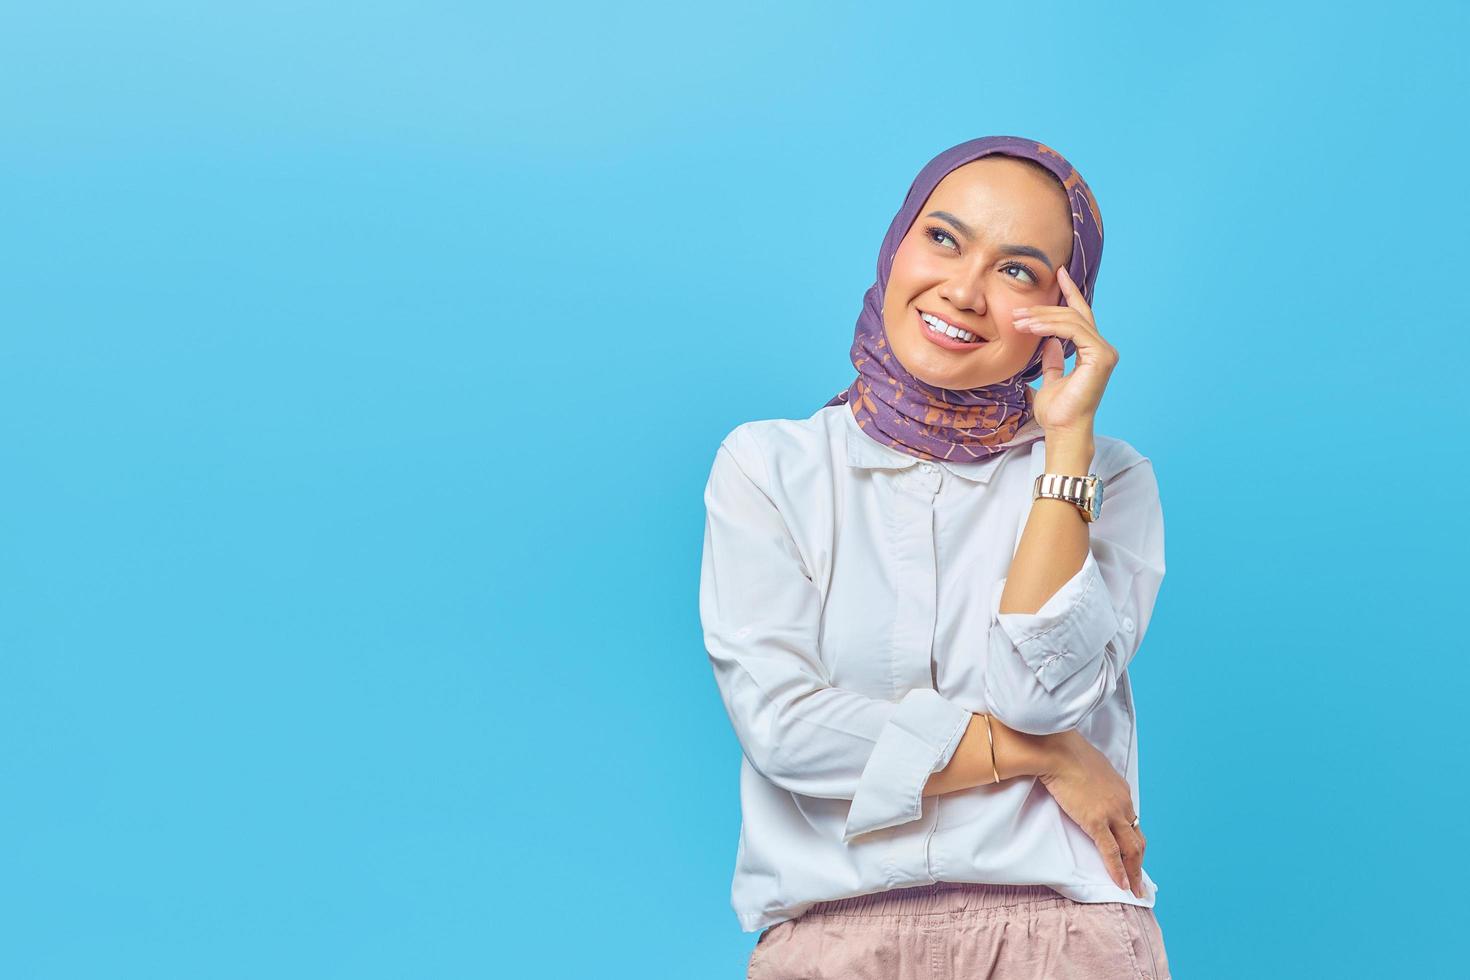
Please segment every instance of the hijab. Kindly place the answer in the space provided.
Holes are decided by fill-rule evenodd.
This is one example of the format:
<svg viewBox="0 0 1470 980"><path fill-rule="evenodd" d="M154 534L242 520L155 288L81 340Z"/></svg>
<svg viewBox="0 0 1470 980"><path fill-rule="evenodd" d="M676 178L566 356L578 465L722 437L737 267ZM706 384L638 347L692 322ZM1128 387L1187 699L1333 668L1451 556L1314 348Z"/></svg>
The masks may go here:
<svg viewBox="0 0 1470 980"><path fill-rule="evenodd" d="M946 175L958 167L993 153L1035 160L1057 177L1071 204L1073 245L1068 271L1090 305L1102 250L1103 230L1097 203L1080 174L1058 152L1036 141L1008 136L990 136L963 142L938 154L919 172L882 243L875 282L865 294L850 353L858 377L823 407L847 403L859 427L877 441L910 455L953 462L973 462L1044 437L1044 432L1034 418L1034 391L1028 383L1041 375L1044 336L1026 367L1006 381L971 389L948 389L930 385L911 375L894 355L885 335L882 311L890 271L897 249L934 189ZM1071 339L1061 338L1064 358L1077 350ZM1054 305L1067 305L1064 295Z"/></svg>

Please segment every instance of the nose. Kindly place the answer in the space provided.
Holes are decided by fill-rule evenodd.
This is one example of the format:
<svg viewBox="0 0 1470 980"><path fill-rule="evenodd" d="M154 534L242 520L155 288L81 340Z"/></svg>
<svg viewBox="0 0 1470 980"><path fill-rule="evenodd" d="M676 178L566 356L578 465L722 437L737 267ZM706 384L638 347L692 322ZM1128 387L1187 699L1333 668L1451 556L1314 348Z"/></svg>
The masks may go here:
<svg viewBox="0 0 1470 980"><path fill-rule="evenodd" d="M976 313L983 316L986 312L988 305L982 286L983 271L978 270L973 272L957 275L946 282L939 290L940 296L956 308L963 310L972 310Z"/></svg>

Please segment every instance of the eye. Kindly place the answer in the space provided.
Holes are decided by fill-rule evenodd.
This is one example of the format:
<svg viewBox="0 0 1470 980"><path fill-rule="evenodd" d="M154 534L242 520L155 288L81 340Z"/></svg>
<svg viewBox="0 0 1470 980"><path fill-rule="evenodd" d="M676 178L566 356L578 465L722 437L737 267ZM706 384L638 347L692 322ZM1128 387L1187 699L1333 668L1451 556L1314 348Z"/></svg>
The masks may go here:
<svg viewBox="0 0 1470 980"><path fill-rule="evenodd" d="M929 226L924 230L930 241L935 241L934 236L936 233L952 242L956 241L947 231L937 226Z"/></svg>
<svg viewBox="0 0 1470 980"><path fill-rule="evenodd" d="M1003 270L1010 269L1018 269L1026 273L1030 280L1030 284L1034 285L1039 284L1039 281L1033 272L1026 266L1020 263L1012 262L1002 267Z"/></svg>

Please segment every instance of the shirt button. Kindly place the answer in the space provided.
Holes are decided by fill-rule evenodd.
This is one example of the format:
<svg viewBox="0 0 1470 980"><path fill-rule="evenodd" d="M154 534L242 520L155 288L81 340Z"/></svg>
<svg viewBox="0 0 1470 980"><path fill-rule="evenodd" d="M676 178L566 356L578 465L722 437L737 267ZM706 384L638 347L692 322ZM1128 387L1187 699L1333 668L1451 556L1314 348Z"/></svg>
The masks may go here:
<svg viewBox="0 0 1470 980"><path fill-rule="evenodd" d="M921 468L923 472L927 473L931 473L935 471L935 465L926 462L921 464Z"/></svg>
<svg viewBox="0 0 1470 980"><path fill-rule="evenodd" d="M1125 630L1132 632L1135 625L1133 620L1129 617L1125 617L1122 624Z"/></svg>

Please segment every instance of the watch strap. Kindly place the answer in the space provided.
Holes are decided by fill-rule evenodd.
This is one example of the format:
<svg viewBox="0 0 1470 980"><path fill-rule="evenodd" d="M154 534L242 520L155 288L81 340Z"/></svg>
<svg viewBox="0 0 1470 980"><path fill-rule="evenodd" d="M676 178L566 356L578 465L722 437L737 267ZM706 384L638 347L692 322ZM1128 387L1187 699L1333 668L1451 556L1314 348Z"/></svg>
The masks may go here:
<svg viewBox="0 0 1470 980"><path fill-rule="evenodd" d="M1033 489L1033 499L1044 497L1063 500L1073 504L1079 508L1085 520L1091 522L1096 519L1094 500L1099 482L1096 474L1090 473L1084 477L1072 474L1042 473L1036 477Z"/></svg>

